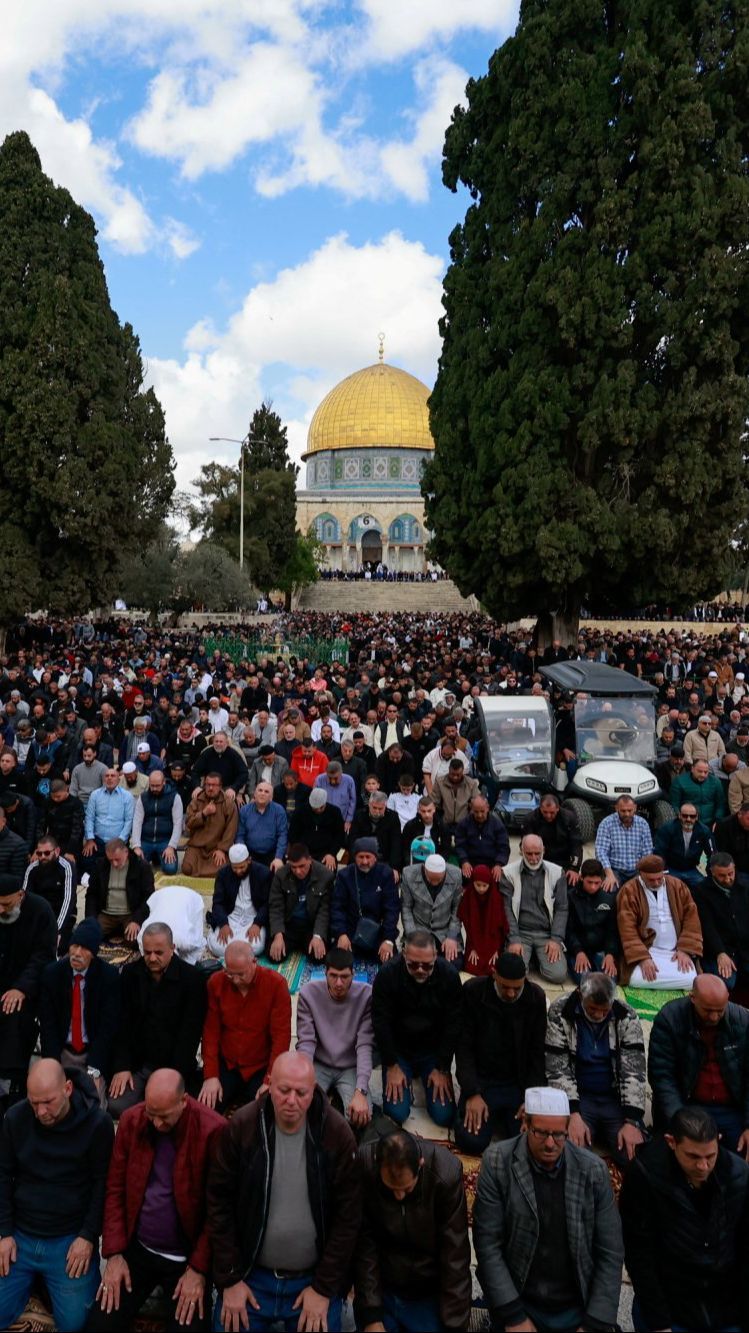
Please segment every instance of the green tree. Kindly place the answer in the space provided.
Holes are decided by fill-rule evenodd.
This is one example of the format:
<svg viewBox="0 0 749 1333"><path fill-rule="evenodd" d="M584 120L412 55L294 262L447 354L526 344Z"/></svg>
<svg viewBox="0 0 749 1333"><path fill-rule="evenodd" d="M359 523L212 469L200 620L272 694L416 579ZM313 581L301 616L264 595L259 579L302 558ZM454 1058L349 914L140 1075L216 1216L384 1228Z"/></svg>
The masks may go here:
<svg viewBox="0 0 749 1333"><path fill-rule="evenodd" d="M60 611L82 611L107 599L115 587L120 552L127 544L141 549L157 532L174 488L172 451L165 437L163 410L152 390L143 390L143 369L138 341L130 325L121 326L110 304L93 221L71 196L44 176L37 152L25 132L9 134L0 148L0 451L0 548L3 552L4 589L0 598L0 619L37 605Z"/></svg>
<svg viewBox="0 0 749 1333"><path fill-rule="evenodd" d="M467 86L468 109L457 109L446 137L442 177L451 190L464 184L473 200L450 238L451 262L444 284L443 348L430 410L436 450L423 483L434 553L465 593L474 593L499 617L539 613L542 629L573 630L582 604L598 611L635 608L655 599L683 606L722 588L734 533L749 511L743 444L749 403L747 104L749 18L746 3L711 4L708 0L523 0L517 33L492 57L487 75Z"/></svg>
<svg viewBox="0 0 749 1333"><path fill-rule="evenodd" d="M255 585L266 590L284 587L288 580L285 567L295 556L297 539L296 520L296 466L289 460L286 428L268 403L263 403L251 417L244 453L244 551L245 565ZM200 496L190 510L191 527L206 539L219 544L236 560L239 555L240 504L240 467L211 462L202 466L200 475L193 483Z"/></svg>
<svg viewBox="0 0 749 1333"><path fill-rule="evenodd" d="M175 584L171 602L172 610L178 615L189 609L204 609L217 612L241 610L248 606L252 595L249 581L238 565L220 545L205 541L180 555L175 576Z"/></svg>
<svg viewBox="0 0 749 1333"><path fill-rule="evenodd" d="M250 604L253 594L247 577L223 547L215 543L204 541L186 550L181 549L177 532L164 525L158 536L148 546L144 552L129 552L122 558L117 583L118 591L129 607L147 611L155 624L161 612L170 611L177 617L187 610L204 609L217 612L241 609Z"/></svg>
<svg viewBox="0 0 749 1333"><path fill-rule="evenodd" d="M235 560L239 557L239 537L240 491L239 468L213 462L202 465L199 476L192 483L200 497L190 506L188 520L191 530L198 530L204 539L222 545Z"/></svg>
<svg viewBox="0 0 749 1333"><path fill-rule="evenodd" d="M164 524L157 537L146 547L145 551L135 549L126 553L121 562L117 586L118 592L129 607L146 610L154 624L161 612L171 609L173 605L180 555L177 534Z"/></svg>
<svg viewBox="0 0 749 1333"><path fill-rule="evenodd" d="M291 610L291 596L317 581L325 550L324 544L317 538L313 525L305 536L297 531L294 549L282 573L281 580L275 585L284 593L286 610Z"/></svg>

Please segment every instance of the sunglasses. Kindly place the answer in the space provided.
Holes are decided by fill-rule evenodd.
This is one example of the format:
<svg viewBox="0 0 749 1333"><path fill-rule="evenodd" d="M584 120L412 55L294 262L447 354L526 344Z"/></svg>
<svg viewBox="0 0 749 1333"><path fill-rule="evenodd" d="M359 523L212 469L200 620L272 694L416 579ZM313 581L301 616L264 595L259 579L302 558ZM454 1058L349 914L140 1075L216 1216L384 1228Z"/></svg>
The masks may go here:
<svg viewBox="0 0 749 1333"><path fill-rule="evenodd" d="M425 963L427 962L417 962L412 960L406 959L406 966L409 971L414 973L421 972L429 974L435 969L435 962Z"/></svg>

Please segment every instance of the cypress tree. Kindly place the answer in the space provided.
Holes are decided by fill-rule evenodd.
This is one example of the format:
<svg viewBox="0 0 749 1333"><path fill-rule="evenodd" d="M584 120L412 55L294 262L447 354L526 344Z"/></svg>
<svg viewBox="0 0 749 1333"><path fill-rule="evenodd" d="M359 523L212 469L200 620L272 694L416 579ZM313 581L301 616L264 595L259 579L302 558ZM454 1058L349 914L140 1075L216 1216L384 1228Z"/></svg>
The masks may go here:
<svg viewBox="0 0 749 1333"><path fill-rule="evenodd" d="M163 410L152 390L143 391L143 370L138 341L129 323L121 326L110 304L92 217L42 172L39 156L25 132L9 134L0 148L0 539L5 576L0 585L0 623L37 605L64 612L85 610L106 599L116 586L118 561L123 550L140 548L154 535L167 512L174 487L172 451L165 437Z"/></svg>
<svg viewBox="0 0 749 1333"><path fill-rule="evenodd" d="M734 537L749 511L743 444L749 403L747 104L749 33L747 4L704 0L523 0L517 32L492 56L487 75L467 85L467 109L456 109L444 143L443 178L449 189L466 186L472 202L450 238L451 262L444 284L443 348L430 413L436 449L423 483L434 551L465 593L474 593L499 617L539 614L545 632L572 632L583 604L598 612L635 609L653 600L685 606L722 588Z"/></svg>

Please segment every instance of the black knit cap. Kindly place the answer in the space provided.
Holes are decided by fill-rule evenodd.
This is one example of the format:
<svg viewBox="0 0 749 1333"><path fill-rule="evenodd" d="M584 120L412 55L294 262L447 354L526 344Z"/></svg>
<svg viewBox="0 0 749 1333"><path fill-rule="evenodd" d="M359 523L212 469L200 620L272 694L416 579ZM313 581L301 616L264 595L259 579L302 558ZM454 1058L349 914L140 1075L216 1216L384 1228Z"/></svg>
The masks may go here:
<svg viewBox="0 0 749 1333"><path fill-rule="evenodd" d="M521 955L505 951L497 960L495 964L495 971L497 975L507 980L519 980L525 978L527 974L526 966Z"/></svg>

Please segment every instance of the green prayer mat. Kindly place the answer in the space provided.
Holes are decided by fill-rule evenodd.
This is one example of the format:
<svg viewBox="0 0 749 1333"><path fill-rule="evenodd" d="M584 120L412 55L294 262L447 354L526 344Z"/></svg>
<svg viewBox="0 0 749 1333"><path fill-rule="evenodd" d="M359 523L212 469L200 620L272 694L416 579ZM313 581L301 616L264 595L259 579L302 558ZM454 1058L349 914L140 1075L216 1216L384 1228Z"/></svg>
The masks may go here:
<svg viewBox="0 0 749 1333"><path fill-rule="evenodd" d="M627 1002L637 1013L642 1020L653 1021L663 1006L671 1000L682 998L690 992L682 989L652 990L647 988L629 987L624 987L624 994Z"/></svg>
<svg viewBox="0 0 749 1333"><path fill-rule="evenodd" d="M275 963L264 955L257 958L257 962L262 966L276 971L286 980L290 993L295 994L300 988L307 966L307 959L305 955L299 952L293 951L280 963Z"/></svg>

